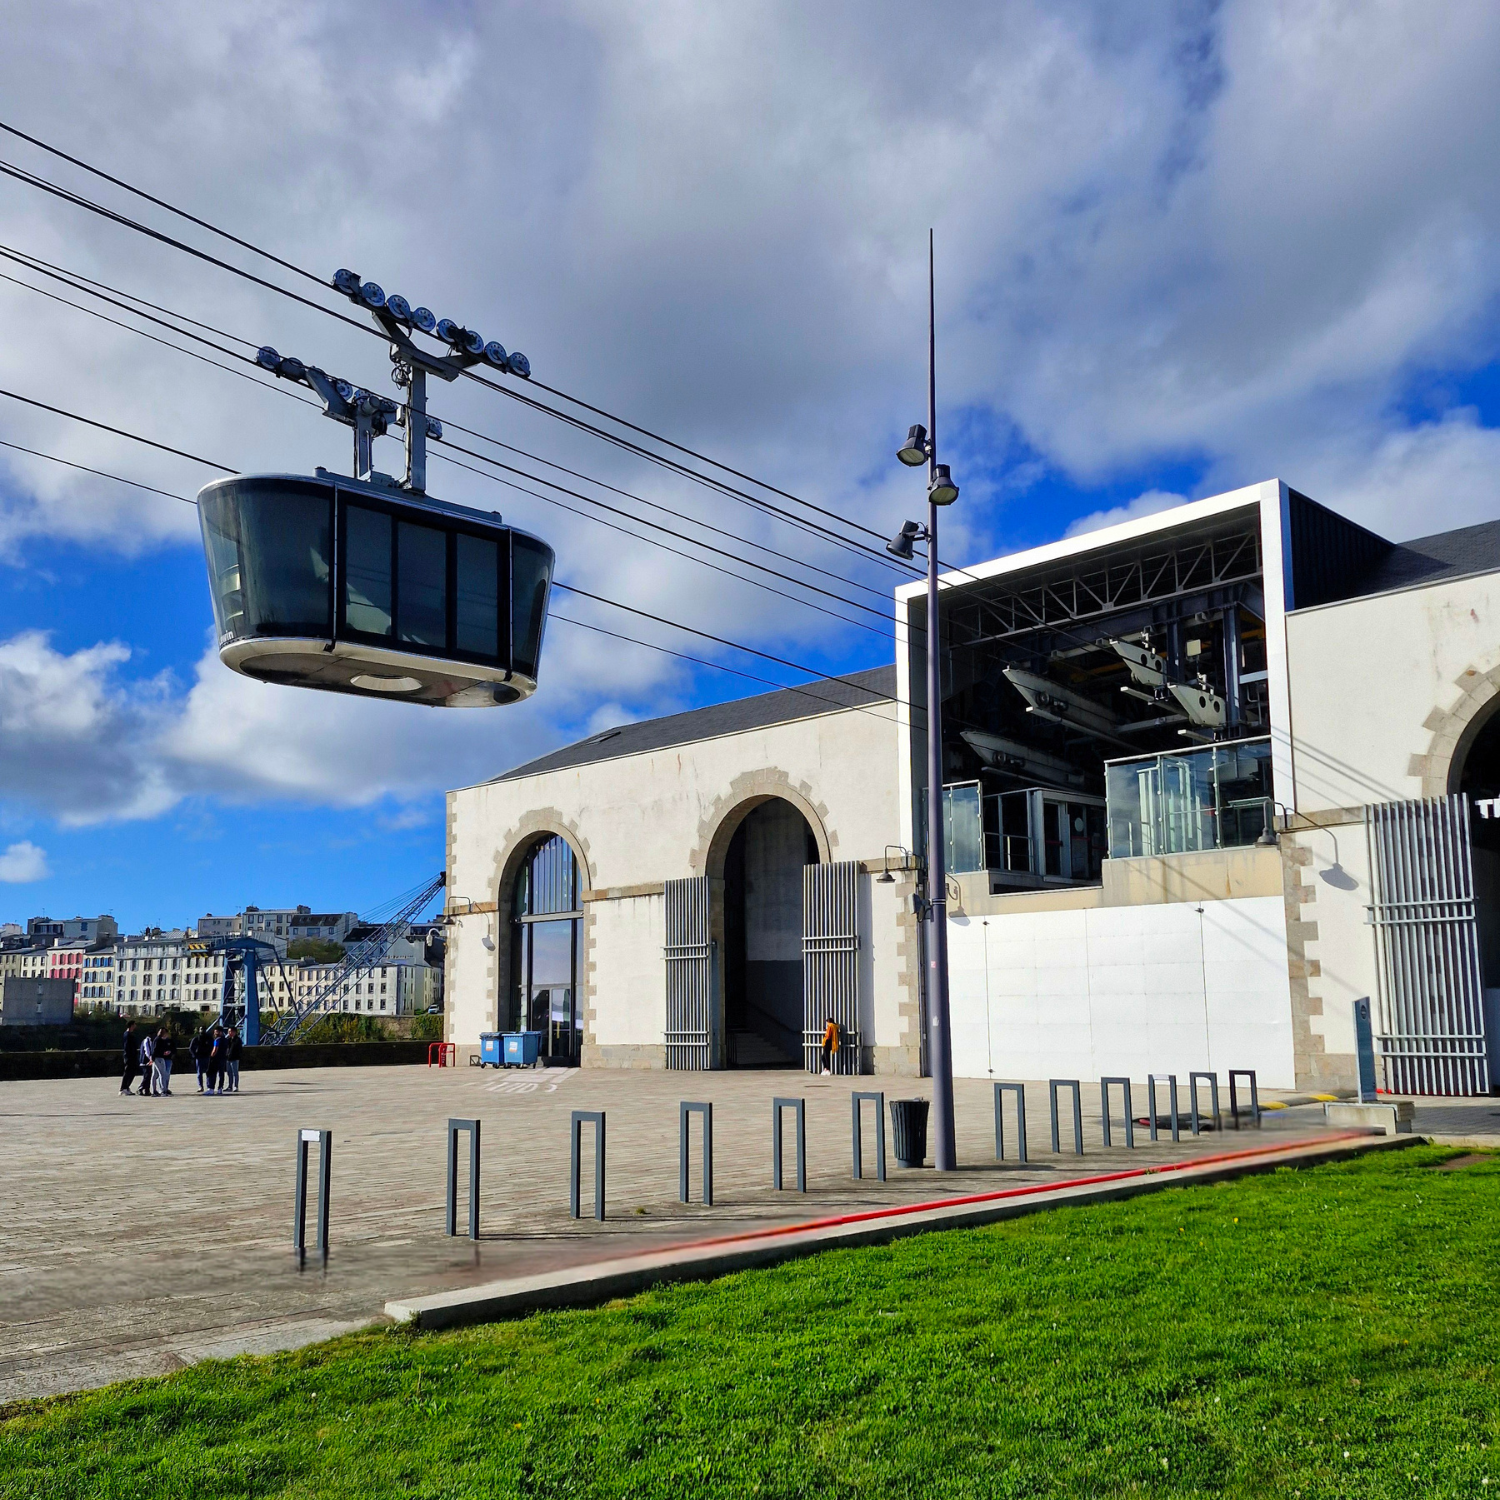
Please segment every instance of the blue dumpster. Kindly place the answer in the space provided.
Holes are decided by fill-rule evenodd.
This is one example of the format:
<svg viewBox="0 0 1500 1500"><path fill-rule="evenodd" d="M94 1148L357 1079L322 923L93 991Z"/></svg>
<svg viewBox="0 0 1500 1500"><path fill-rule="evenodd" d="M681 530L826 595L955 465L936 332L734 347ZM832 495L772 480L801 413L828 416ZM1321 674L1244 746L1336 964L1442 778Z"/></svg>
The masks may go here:
<svg viewBox="0 0 1500 1500"><path fill-rule="evenodd" d="M499 1067L503 1066L502 1045L502 1033L480 1033L479 1067L492 1066Z"/></svg>
<svg viewBox="0 0 1500 1500"><path fill-rule="evenodd" d="M524 1031L503 1034L504 1066L535 1066L539 1058L542 1035L539 1031Z"/></svg>

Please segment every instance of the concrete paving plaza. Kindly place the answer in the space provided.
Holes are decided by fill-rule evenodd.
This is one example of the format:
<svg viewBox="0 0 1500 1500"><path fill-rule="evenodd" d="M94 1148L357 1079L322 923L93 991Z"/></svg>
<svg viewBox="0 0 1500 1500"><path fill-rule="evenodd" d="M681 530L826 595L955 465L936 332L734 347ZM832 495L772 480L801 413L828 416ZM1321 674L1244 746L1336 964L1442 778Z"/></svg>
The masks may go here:
<svg viewBox="0 0 1500 1500"><path fill-rule="evenodd" d="M1027 1086L1030 1166L995 1163L991 1090L983 1080L957 1083L960 1173L891 1169L887 1182L851 1180L850 1090L884 1086L888 1099L928 1094L926 1081L816 1078L792 1071L698 1074L556 1070L503 1073L416 1067L246 1073L239 1097L200 1098L189 1076L168 1099L121 1098L112 1079L0 1084L6 1159L0 1197L0 1401L72 1390L180 1367L201 1358L297 1346L378 1319L387 1300L588 1263L756 1227L1174 1160L1324 1132L1321 1109L1311 1105L1267 1114L1263 1130L1152 1144L1140 1128L1135 1152L1126 1151L1118 1122L1112 1151L1102 1149L1098 1086L1084 1088L1085 1157L1051 1155L1046 1085ZM295 1133L303 1126L333 1130L331 1257L299 1267L290 1249ZM446 1120L478 1116L484 1136L481 1241L443 1236ZM603 1224L568 1217L569 1112L583 1107L607 1112L608 1218ZM715 1111L715 1208L678 1204L678 1101L711 1100ZM770 1187L770 1101L775 1094L807 1098L808 1194ZM1498 1143L1500 1101L1446 1101L1416 1128L1439 1128L1456 1139ZM794 1183L792 1118L787 1115L787 1180ZM866 1171L873 1173L873 1127L866 1125ZM1133 1113L1145 1113L1139 1085Z"/></svg>

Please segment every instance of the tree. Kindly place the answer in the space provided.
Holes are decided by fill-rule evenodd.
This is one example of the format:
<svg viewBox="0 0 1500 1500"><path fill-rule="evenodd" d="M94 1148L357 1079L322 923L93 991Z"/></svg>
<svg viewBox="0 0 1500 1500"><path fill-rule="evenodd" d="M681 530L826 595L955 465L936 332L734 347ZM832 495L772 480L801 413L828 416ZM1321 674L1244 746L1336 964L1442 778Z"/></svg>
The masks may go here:
<svg viewBox="0 0 1500 1500"><path fill-rule="evenodd" d="M345 956L345 948L336 941L314 938L300 938L288 943L288 959L295 961L307 959L322 964L340 962Z"/></svg>

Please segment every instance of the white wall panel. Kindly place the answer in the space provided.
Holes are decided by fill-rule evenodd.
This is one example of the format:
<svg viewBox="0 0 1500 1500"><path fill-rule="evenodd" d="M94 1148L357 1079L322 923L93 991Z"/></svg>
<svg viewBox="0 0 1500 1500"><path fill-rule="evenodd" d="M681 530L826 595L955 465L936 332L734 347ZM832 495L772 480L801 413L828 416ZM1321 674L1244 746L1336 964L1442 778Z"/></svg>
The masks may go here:
<svg viewBox="0 0 1500 1500"><path fill-rule="evenodd" d="M662 896L647 896L597 903L592 908L595 970L594 1039L598 1045L661 1045L666 1021L666 986L663 948L665 921Z"/></svg>
<svg viewBox="0 0 1500 1500"><path fill-rule="evenodd" d="M1276 896L1191 903L951 919L950 924L950 981L955 1070L960 1076L1014 1078L1129 1076L1176 1072L1184 1084L1191 1069L1254 1068L1265 1086L1292 1088L1294 1066L1283 902Z"/></svg>

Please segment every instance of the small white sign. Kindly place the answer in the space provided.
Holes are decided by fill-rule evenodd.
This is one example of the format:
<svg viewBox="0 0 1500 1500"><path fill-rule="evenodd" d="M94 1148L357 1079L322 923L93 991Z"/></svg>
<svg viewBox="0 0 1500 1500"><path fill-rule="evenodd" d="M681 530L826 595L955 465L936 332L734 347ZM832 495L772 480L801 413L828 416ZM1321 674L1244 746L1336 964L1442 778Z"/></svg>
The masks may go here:
<svg viewBox="0 0 1500 1500"><path fill-rule="evenodd" d="M303 1142L318 1143L320 1139L321 1133L318 1129L302 1129L300 1132L300 1140Z"/></svg>

